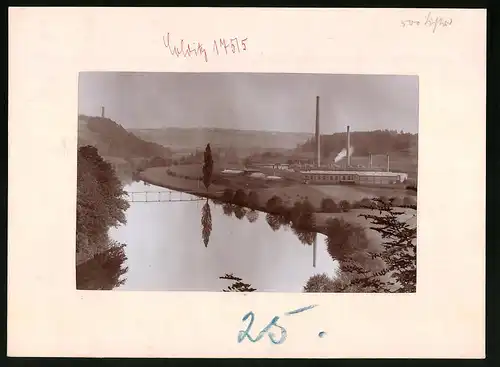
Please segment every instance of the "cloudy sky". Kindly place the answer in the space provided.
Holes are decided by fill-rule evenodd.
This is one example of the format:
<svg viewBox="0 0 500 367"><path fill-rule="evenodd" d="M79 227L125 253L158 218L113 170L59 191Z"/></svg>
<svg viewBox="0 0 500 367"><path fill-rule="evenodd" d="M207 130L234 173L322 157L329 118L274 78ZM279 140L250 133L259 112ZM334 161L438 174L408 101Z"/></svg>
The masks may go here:
<svg viewBox="0 0 500 367"><path fill-rule="evenodd" d="M385 129L394 129L409 132L418 132L418 76L358 75L218 73L144 73L86 72L79 75L79 114L100 115L100 106L105 106L106 115L126 128L197 127L209 127L300 132L312 132L314 127L316 96L320 96L320 117L322 134L344 131L347 124L354 131Z"/></svg>

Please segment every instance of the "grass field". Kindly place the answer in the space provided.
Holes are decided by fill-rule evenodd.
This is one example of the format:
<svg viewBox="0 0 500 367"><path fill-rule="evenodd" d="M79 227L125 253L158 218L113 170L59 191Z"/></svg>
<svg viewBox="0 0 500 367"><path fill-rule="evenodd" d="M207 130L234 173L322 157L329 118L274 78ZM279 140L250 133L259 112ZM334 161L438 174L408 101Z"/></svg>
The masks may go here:
<svg viewBox="0 0 500 367"><path fill-rule="evenodd" d="M264 206L269 199L275 195L280 197L286 205L292 206L295 202L307 199L318 211L321 207L323 199L330 198L336 202L346 200L352 203L365 198L371 198L383 196L403 198L409 196L415 197L416 193L402 189L382 188L359 186L327 185L307 185L287 180L277 181L269 181L241 176L220 176L220 167L214 167L214 178L213 183L210 187L209 193L221 192L228 188L235 191L242 188L248 194L252 190L258 194L260 206ZM174 166L149 168L141 173L141 177L149 183L182 191L187 191L203 194L207 192L204 187L197 179L202 175L202 164L190 164ZM176 176L168 175L167 170L174 172Z"/></svg>
<svg viewBox="0 0 500 367"><path fill-rule="evenodd" d="M207 191L201 182L197 180L186 179L179 177L175 177L167 174L167 167L155 167L144 170L140 174L140 176L144 181L154 185L171 189L190 193L203 195L207 193L210 194L215 195L223 191L226 187L217 185L211 185Z"/></svg>

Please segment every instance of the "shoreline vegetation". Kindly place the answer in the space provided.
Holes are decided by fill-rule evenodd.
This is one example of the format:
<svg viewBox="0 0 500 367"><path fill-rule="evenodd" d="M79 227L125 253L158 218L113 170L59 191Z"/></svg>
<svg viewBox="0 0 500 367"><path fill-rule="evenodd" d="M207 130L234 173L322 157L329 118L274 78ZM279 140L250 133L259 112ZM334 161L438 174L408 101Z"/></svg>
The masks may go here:
<svg viewBox="0 0 500 367"><path fill-rule="evenodd" d="M109 290L122 285L126 280L121 278L128 270L124 265L126 258L124 249L126 245L116 242L109 238L108 232L110 228L126 224L125 212L129 208L129 204L124 198L123 184L118 178L111 164L102 158L94 146L83 146L78 149L77 162L77 195L76 224L76 289Z"/></svg>
<svg viewBox="0 0 500 367"><path fill-rule="evenodd" d="M336 200L332 197L315 189L314 187L301 184L287 185L282 187L268 188L264 187L244 188L244 185L233 185L229 186L218 184L216 179L207 189L202 183L202 178L172 175L171 167L152 167L137 173L135 180L144 182L148 184L209 199L216 205L231 204L267 214L287 217L291 218L292 211L309 213L317 219L304 225L304 230L314 231L328 236L328 230L326 224L328 220L328 214L339 214L349 212L355 209L366 209L372 205L372 199L380 199L385 202L391 202L393 207L404 208L412 208L417 205L413 193L396 197L372 194L359 200ZM308 194L314 198L312 203Z"/></svg>
<svg viewBox="0 0 500 367"><path fill-rule="evenodd" d="M242 163L225 161L207 144L206 149L175 159L171 150L160 145L143 141L111 120L85 117L80 115L78 161L76 249L77 289L113 289L125 283L126 266L125 245L110 240L108 233L110 228L126 224L125 213L130 204L124 199L124 185L137 181L206 198L207 202L202 220L208 223L203 238L206 247L211 229L209 201L218 206L222 206L225 215L234 215L240 220L247 211L265 213L268 224L275 232L281 228L290 228L304 245L313 245L318 232L325 235L328 252L333 260L339 260L340 271L334 279L325 274L317 274L310 278L304 287L304 292L416 292L416 185L392 189L372 187L333 185L316 186L303 184L291 174L278 181L269 181L247 177L226 177L221 174L222 168L242 168ZM237 285L224 291L256 291L250 285L231 274L227 274L223 279L236 281ZM118 148L122 141L133 145L134 149L131 154L125 144ZM414 138L407 134L401 136L408 140ZM266 174L274 174L272 169L267 168ZM80 129L88 129L82 137ZM98 134L100 140L92 144ZM383 132L376 133L382 136L388 135Z"/></svg>

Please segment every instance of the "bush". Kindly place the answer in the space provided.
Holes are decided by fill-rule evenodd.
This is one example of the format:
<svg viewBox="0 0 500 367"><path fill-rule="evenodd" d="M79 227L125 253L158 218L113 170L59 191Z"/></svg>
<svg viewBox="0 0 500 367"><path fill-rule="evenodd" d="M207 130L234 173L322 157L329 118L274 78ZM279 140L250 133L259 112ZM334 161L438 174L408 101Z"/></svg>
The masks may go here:
<svg viewBox="0 0 500 367"><path fill-rule="evenodd" d="M327 250L332 258L341 262L351 257L356 253L360 251L364 251L368 246L369 243L364 230L360 225L348 222L342 219L335 218L327 220Z"/></svg>
<svg viewBox="0 0 500 367"><path fill-rule="evenodd" d="M400 207L400 206L404 205L404 200L400 197L393 197L395 198L391 198L392 202L392 205L396 207Z"/></svg>
<svg viewBox="0 0 500 367"><path fill-rule="evenodd" d="M338 291L336 282L325 273L321 274L311 276L304 287L304 292L317 293L332 293Z"/></svg>
<svg viewBox="0 0 500 367"><path fill-rule="evenodd" d="M417 204L415 199L411 197L408 197L408 196L403 199L403 205L408 206L413 206Z"/></svg>
<svg viewBox="0 0 500 367"><path fill-rule="evenodd" d="M234 197L234 193L232 189L226 188L223 193L222 198L223 201L226 202L232 202Z"/></svg>
<svg viewBox="0 0 500 367"><path fill-rule="evenodd" d="M408 185L407 187L406 185L406 190L414 191L417 192L417 186L415 185Z"/></svg>
<svg viewBox="0 0 500 367"><path fill-rule="evenodd" d="M247 198L247 202L248 206L254 207L258 207L259 205L259 198L257 192L253 191L251 191L248 196Z"/></svg>
<svg viewBox="0 0 500 367"><path fill-rule="evenodd" d="M240 206L246 206L247 204L247 196L244 190L240 189L238 189L235 194L233 200L234 203Z"/></svg>
<svg viewBox="0 0 500 367"><path fill-rule="evenodd" d="M339 212L339 209L337 205L333 199L329 198L324 198L321 203L321 208L322 212L329 213L334 213Z"/></svg>
<svg viewBox="0 0 500 367"><path fill-rule="evenodd" d="M306 199L301 202L297 201L291 210L290 217L294 227L298 229L304 229L308 230L312 228L314 224L313 219L314 208L312 204Z"/></svg>
<svg viewBox="0 0 500 367"><path fill-rule="evenodd" d="M351 204L346 200L341 200L339 204L340 207L342 212L348 212L351 208Z"/></svg>
<svg viewBox="0 0 500 367"><path fill-rule="evenodd" d="M274 213L281 213L283 210L283 200L279 197L275 195L269 199L266 204L266 208L269 212Z"/></svg>
<svg viewBox="0 0 500 367"><path fill-rule="evenodd" d="M371 208L373 205L373 203L371 199L367 198L364 198L358 202L358 206L361 208Z"/></svg>
<svg viewBox="0 0 500 367"><path fill-rule="evenodd" d="M387 196L381 196L378 198L381 202L382 200L382 203L388 204L389 202L389 200Z"/></svg>

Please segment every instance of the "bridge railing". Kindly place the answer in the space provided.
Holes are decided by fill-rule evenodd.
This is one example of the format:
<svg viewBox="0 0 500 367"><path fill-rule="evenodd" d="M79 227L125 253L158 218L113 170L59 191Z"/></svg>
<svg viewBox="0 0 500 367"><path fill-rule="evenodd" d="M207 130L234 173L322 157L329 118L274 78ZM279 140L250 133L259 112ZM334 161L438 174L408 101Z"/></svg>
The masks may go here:
<svg viewBox="0 0 500 367"><path fill-rule="evenodd" d="M176 191L172 191L146 191L126 192L125 196L127 201L132 202L176 202L199 201L206 199L190 194Z"/></svg>

